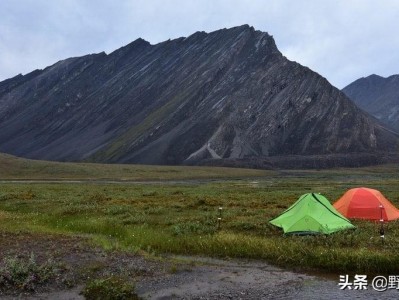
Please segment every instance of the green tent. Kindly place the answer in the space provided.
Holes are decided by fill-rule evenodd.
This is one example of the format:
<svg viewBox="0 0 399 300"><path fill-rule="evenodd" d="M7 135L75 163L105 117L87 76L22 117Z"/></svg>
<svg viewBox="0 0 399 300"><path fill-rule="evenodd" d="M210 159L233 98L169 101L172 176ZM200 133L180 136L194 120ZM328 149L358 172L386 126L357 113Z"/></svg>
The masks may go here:
<svg viewBox="0 0 399 300"><path fill-rule="evenodd" d="M278 217L270 221L270 223L283 229L285 233L308 234L315 234L319 233L328 234L345 229L356 228L350 222L350 221L340 214L323 195L314 193L308 193L303 195L290 207Z"/></svg>

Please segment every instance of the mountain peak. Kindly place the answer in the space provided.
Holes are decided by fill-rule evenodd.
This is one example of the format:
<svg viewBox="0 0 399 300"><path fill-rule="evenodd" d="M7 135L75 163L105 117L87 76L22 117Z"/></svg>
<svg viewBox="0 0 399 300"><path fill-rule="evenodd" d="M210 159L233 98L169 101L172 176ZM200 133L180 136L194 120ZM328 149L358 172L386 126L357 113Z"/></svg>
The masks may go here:
<svg viewBox="0 0 399 300"><path fill-rule="evenodd" d="M324 155L360 152L389 151L396 148L397 138L378 125L317 73L285 58L278 50L272 36L246 25L206 33L198 32L188 36L152 45L143 39L138 39L108 55L71 58L45 69L32 79L25 76L0 86L0 151L26 157L55 160L84 160L110 162L154 164L197 164L232 161L246 161L252 165L263 164L269 157L292 155Z"/></svg>
<svg viewBox="0 0 399 300"><path fill-rule="evenodd" d="M147 46L152 45L149 42L142 38L138 38L135 40L130 44L128 44L132 47L135 46L133 47L143 46Z"/></svg>
<svg viewBox="0 0 399 300"><path fill-rule="evenodd" d="M373 74L369 75L369 76L364 79L366 79L370 81L380 81L385 79L385 78L379 75L375 74Z"/></svg>
<svg viewBox="0 0 399 300"><path fill-rule="evenodd" d="M137 39L130 43L118 49L111 53L109 54L115 56L115 55L122 56L132 51L136 51L140 49L144 49L151 46L151 44L147 41L141 38L137 38Z"/></svg>
<svg viewBox="0 0 399 300"><path fill-rule="evenodd" d="M368 78L385 78L381 76L376 74L372 74L367 77Z"/></svg>

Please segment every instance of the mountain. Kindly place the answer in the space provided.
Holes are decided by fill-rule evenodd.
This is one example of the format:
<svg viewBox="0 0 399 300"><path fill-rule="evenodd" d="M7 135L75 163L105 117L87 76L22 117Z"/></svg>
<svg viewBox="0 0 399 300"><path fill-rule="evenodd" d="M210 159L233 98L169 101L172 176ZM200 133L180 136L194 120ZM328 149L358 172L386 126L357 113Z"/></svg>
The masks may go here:
<svg viewBox="0 0 399 300"><path fill-rule="evenodd" d="M141 38L109 54L102 53L67 59L41 70L37 70L24 76L20 75L0 83L0 151L30 158L67 161L85 161L152 164L220 164L233 161L266 164L269 158L290 155L327 155L353 153L370 153L395 151L399 137L387 130L354 105L342 92L331 85L327 80L311 70L287 59L279 51L272 36L246 25L209 33L197 32L188 37L169 40L153 46Z"/></svg>
<svg viewBox="0 0 399 300"><path fill-rule="evenodd" d="M392 128L397 132L399 132L399 75L393 75L387 78L376 75L373 74L365 78L361 78L355 81L344 88L343 92L360 107L381 121L388 126Z"/></svg>

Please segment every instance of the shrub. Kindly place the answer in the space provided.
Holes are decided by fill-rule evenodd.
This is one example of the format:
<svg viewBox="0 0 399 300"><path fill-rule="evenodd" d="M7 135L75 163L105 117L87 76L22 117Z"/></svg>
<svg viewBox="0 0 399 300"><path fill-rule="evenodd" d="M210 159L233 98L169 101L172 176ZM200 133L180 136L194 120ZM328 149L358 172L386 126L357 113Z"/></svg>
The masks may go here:
<svg viewBox="0 0 399 300"><path fill-rule="evenodd" d="M3 258L3 267L0 268L0 288L7 289L31 291L35 290L37 286L46 282L55 274L55 265L53 261L49 260L42 264L38 264L33 253L32 253L29 258L7 257Z"/></svg>
<svg viewBox="0 0 399 300"><path fill-rule="evenodd" d="M135 292L135 284L131 283L120 277L113 276L107 278L99 279L95 279L88 282L82 293L85 298L89 300L121 300L130 299L135 300L140 298Z"/></svg>

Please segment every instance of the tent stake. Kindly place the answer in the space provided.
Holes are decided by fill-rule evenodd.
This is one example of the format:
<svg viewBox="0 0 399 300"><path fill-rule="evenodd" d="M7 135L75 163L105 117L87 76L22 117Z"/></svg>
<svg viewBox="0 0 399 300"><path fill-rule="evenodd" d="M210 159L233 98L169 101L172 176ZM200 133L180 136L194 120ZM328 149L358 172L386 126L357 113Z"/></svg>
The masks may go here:
<svg viewBox="0 0 399 300"><path fill-rule="evenodd" d="M220 230L221 228L222 212L222 207L219 207L218 211L219 213L218 212L217 225L217 230Z"/></svg>
<svg viewBox="0 0 399 300"><path fill-rule="evenodd" d="M383 205L380 204L379 206L380 210L380 225L381 223L380 231L380 235L382 243L383 245L384 243L385 234L384 225L383 212L382 210L384 209Z"/></svg>

